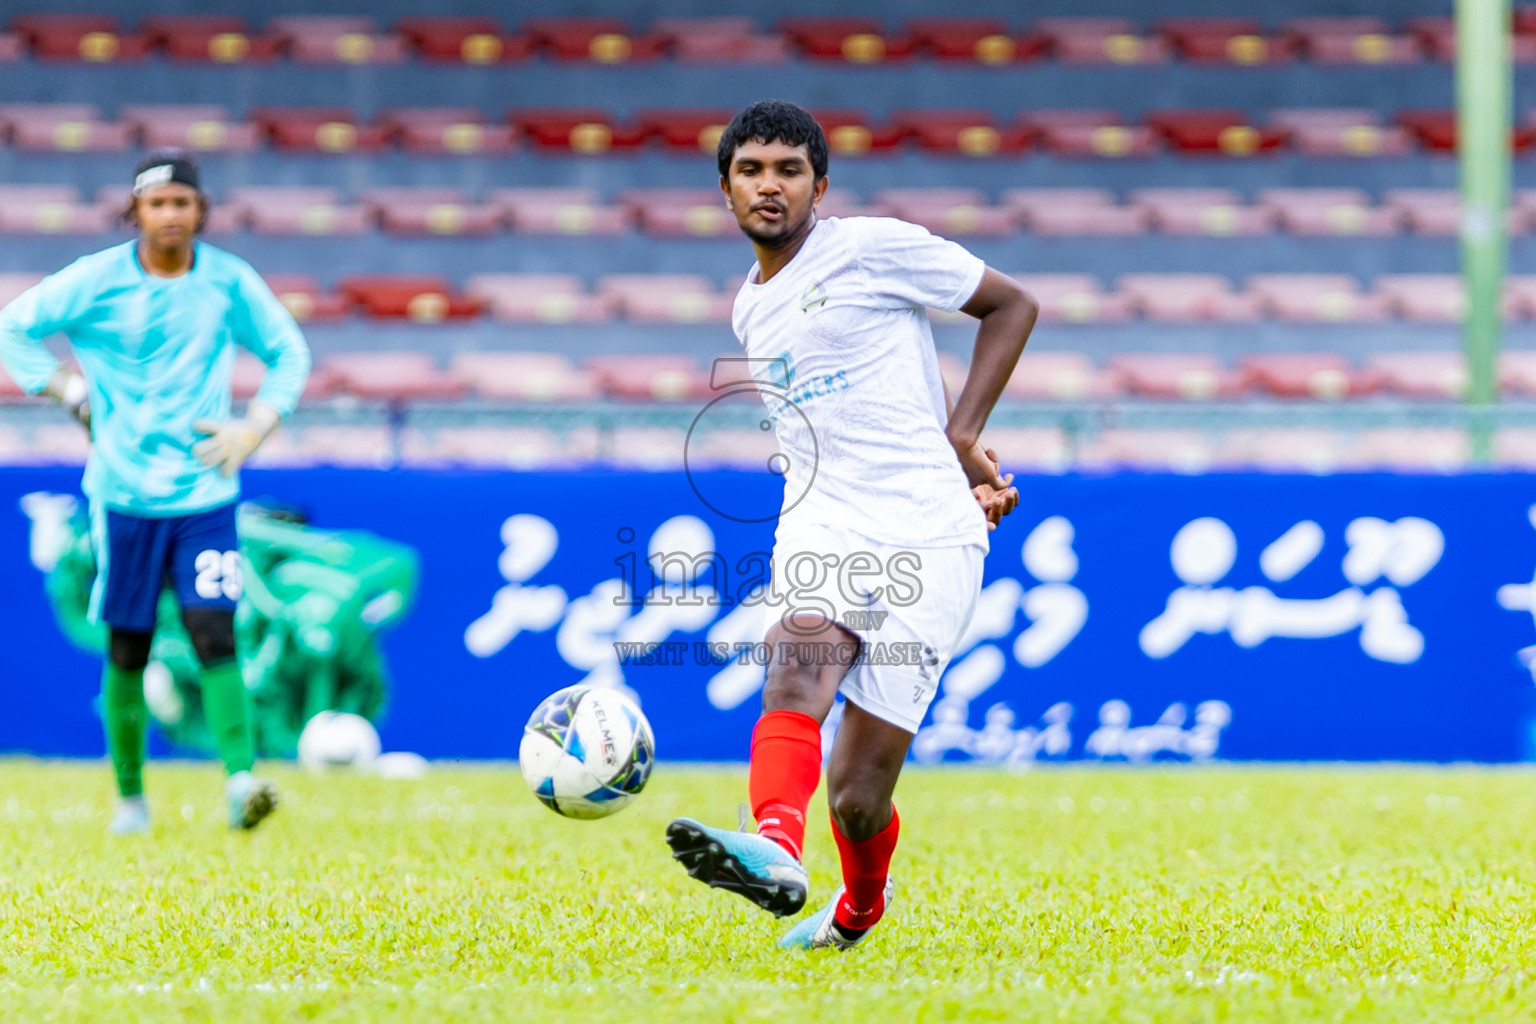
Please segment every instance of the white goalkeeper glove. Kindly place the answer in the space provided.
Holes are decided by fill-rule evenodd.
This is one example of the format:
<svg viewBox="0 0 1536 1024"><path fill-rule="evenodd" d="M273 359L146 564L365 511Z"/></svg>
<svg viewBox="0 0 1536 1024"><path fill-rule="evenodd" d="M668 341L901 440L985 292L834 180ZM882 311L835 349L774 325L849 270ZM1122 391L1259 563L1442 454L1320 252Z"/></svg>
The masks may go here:
<svg viewBox="0 0 1536 1024"><path fill-rule="evenodd" d="M218 468L222 476L229 477L235 474L277 425L281 418L277 411L259 402L251 401L245 417L225 421L201 420L194 422L193 428L197 433L209 435L192 447L193 454L205 465Z"/></svg>
<svg viewBox="0 0 1536 1024"><path fill-rule="evenodd" d="M83 376L66 367L61 367L55 372L43 392L53 398L88 430L90 429L89 388Z"/></svg>

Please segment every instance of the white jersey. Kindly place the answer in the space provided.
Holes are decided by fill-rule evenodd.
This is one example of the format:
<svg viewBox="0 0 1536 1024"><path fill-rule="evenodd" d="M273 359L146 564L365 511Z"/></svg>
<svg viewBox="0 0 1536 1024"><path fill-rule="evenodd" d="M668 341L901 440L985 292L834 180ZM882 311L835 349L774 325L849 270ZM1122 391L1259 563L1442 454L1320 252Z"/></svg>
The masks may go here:
<svg viewBox="0 0 1536 1024"><path fill-rule="evenodd" d="M795 257L766 283L758 283L760 267L755 263L734 303L733 329L747 353L787 465L780 534L802 522L842 527L891 546L933 547L987 543L986 521L945 433L947 411L926 306L954 312L970 299L981 282L986 264L959 245L935 236L922 227L890 218L853 217L819 219Z"/></svg>

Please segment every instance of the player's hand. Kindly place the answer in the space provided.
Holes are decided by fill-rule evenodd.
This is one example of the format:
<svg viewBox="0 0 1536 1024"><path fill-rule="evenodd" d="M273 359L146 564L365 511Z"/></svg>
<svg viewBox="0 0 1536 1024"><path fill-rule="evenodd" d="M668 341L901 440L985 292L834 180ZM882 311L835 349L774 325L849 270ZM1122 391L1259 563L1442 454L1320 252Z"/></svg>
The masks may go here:
<svg viewBox="0 0 1536 1024"><path fill-rule="evenodd" d="M989 530L995 529L1002 517L1010 513L1018 505L1019 497L1017 489L1012 486L1014 475L1001 475L996 452L977 441L967 445L956 445L956 451L976 499L987 518Z"/></svg>
<svg viewBox="0 0 1536 1024"><path fill-rule="evenodd" d="M253 401L245 417L223 421L203 419L194 422L193 430L207 436L193 446L192 453L205 465L218 468L221 475L227 477L233 476L262 443L278 421L279 415L269 407Z"/></svg>
<svg viewBox="0 0 1536 1024"><path fill-rule="evenodd" d="M1019 494L1016 488L1009 487L999 492L986 484L980 484L972 489L973 495L982 509L986 518L989 531L995 530L1003 517L1011 512L1018 504Z"/></svg>
<svg viewBox="0 0 1536 1024"><path fill-rule="evenodd" d="M43 392L53 398L89 431L91 419L88 399L89 391L88 386L83 376L65 367L61 367L54 375Z"/></svg>

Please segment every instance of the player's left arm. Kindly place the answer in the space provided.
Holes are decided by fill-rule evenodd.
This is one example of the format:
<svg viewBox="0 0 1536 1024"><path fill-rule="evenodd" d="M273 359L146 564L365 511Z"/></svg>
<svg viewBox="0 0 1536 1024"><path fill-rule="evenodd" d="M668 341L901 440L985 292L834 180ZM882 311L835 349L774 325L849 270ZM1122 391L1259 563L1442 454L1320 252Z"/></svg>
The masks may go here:
<svg viewBox="0 0 1536 1024"><path fill-rule="evenodd" d="M960 394L951 404L946 433L992 526L1018 504L1018 491L1011 486L1013 475L1002 476L996 454L982 445L981 433L1021 355L1038 316L1039 304L1018 282L988 266L973 296L960 309L980 321L969 371Z"/></svg>
<svg viewBox="0 0 1536 1024"><path fill-rule="evenodd" d="M232 290L231 314L233 330L238 343L261 359L267 368L258 392L249 403L245 416L224 421L198 420L193 429L207 436L192 449L204 464L218 467L222 475L231 477L294 408L303 391L311 366L311 353L297 322L250 266L242 264Z"/></svg>

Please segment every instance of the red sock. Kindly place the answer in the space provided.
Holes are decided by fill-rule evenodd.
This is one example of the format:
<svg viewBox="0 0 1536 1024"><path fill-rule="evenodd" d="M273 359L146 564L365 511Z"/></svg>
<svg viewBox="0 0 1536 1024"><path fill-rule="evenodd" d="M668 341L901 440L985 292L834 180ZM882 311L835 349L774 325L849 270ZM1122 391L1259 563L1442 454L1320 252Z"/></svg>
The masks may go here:
<svg viewBox="0 0 1536 1024"><path fill-rule="evenodd" d="M884 891L888 876L888 868L898 840L900 821L893 803L891 820L886 828L867 840L856 842L843 835L833 820L833 832L839 851L845 890L834 912L834 920L846 930L857 931L866 929L878 922L884 911Z"/></svg>
<svg viewBox="0 0 1536 1024"><path fill-rule="evenodd" d="M810 716L799 712L780 710L766 713L759 720L754 730L750 756L749 795L759 833L776 841L800 859L806 825L806 810L820 780L822 755L820 725Z"/></svg>

